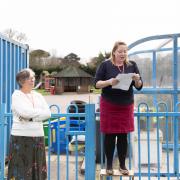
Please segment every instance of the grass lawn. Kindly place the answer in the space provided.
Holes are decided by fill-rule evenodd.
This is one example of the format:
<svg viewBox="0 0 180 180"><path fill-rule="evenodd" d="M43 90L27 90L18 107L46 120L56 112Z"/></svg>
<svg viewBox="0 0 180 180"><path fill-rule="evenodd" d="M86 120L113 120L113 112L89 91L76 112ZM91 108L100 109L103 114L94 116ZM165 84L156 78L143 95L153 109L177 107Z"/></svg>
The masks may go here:
<svg viewBox="0 0 180 180"><path fill-rule="evenodd" d="M46 89L37 89L34 91L36 91L40 93L44 96L52 94L50 92L45 90ZM97 94L101 94L101 89L96 89L93 87L92 86L91 91L92 93Z"/></svg>
<svg viewBox="0 0 180 180"><path fill-rule="evenodd" d="M91 88L91 92L95 94L101 94L101 89L99 89Z"/></svg>
<svg viewBox="0 0 180 180"><path fill-rule="evenodd" d="M49 92L44 89L37 89L36 91L40 93L44 96L46 95L50 95L50 92Z"/></svg>

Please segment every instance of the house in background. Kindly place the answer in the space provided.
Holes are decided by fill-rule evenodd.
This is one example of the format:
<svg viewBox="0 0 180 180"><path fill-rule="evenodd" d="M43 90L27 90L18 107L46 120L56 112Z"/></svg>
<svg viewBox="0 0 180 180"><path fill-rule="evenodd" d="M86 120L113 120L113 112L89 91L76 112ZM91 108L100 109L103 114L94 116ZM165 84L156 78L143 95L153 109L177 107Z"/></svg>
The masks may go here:
<svg viewBox="0 0 180 180"><path fill-rule="evenodd" d="M60 94L64 92L73 92L82 93L89 92L90 90L90 86L92 85L93 77L89 74L77 67L73 66L69 66L61 71L52 77L56 78L55 79L55 94Z"/></svg>

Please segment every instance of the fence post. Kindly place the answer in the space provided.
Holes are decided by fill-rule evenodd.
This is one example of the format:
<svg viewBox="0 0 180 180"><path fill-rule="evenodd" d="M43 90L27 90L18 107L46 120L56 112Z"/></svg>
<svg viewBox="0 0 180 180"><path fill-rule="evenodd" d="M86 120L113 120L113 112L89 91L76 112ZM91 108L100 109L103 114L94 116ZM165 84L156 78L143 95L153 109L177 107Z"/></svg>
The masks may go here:
<svg viewBox="0 0 180 180"><path fill-rule="evenodd" d="M85 104L86 121L86 125L85 130L86 128L85 143L85 180L95 180L95 105L93 104L87 104L86 106Z"/></svg>
<svg viewBox="0 0 180 180"><path fill-rule="evenodd" d="M2 145L0 149L0 179L4 180L2 179L4 179L5 169L5 119L4 121L5 113L5 104L0 104L0 144Z"/></svg>

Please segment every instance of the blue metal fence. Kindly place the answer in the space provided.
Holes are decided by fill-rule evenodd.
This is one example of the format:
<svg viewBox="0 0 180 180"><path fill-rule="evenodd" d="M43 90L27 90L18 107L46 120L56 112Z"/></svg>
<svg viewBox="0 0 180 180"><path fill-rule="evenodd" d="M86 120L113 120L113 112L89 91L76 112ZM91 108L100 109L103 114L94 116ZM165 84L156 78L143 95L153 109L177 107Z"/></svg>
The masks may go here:
<svg viewBox="0 0 180 180"><path fill-rule="evenodd" d="M69 180L69 177L70 173L72 174L71 170L69 168L69 153L70 155L69 148L69 136L75 136L75 170L75 179L77 180L78 178L79 167L78 166L78 155L79 157L78 148L78 143L77 138L80 134L85 136L85 152L84 150L85 164L86 169L85 172L85 178L86 180L90 180L95 179L95 105L93 104L88 104L85 108L85 113L68 113L64 114L60 113L52 114L52 120L56 119L57 125L59 127L60 127L61 122L60 121L61 117L65 117L66 120L65 123L66 151L66 177L63 177L63 179ZM3 138L0 138L0 143L2 146L0 149L0 179L5 179L5 149L7 144L4 139L5 139L5 133L4 129L5 129L8 123L7 122L7 118L12 116L12 114L7 112L5 108L5 104L1 104L0 109L0 136ZM57 128L57 132L56 130L57 136L56 142L57 148L56 155L57 161L56 168L57 168L56 172L57 172L56 176L58 180L62 179L60 167L61 163L60 162L60 158L61 152L60 154L61 145L60 140L61 142L60 135L60 129L61 128ZM51 178L51 160L52 136L51 125L51 121L49 118L48 131L48 145L49 143L48 150L48 180L52 179ZM85 126L85 130L83 131L75 130L70 128L71 121L70 118L73 117L84 117ZM59 109L57 105L56 107Z"/></svg>
<svg viewBox="0 0 180 180"><path fill-rule="evenodd" d="M129 151L127 161L127 163L130 169L134 169L135 175L139 180L146 176L149 180L152 177L157 177L158 180L163 177L167 177L167 179L175 178L179 179L180 174L179 167L179 147L174 146L171 151L168 147L166 150L162 150L162 142L165 146L169 147L168 135L169 131L168 126L169 117L174 117L175 121L179 121L180 111L178 111L178 107L180 103L177 103L175 112L169 112L166 104L161 102L157 104L155 112L149 112L149 106L145 103L140 103L136 112L135 113L135 123L137 123L137 127L135 133L129 134ZM83 155L85 159L85 180L92 180L97 178L98 174L96 174L95 155L95 151L97 151L95 144L95 132L99 130L95 128L95 120L100 114L95 112L95 105L87 104L85 113L67 113L63 114L61 113L57 113L52 115L52 119L57 119L58 127L61 122L60 118L65 116L66 120L65 132L66 142L66 173L62 172L60 167L61 166L61 153L60 134L61 132L59 128L57 128L57 149L56 156L57 160L56 169L56 180L64 179L69 180L70 176L74 172L74 178L77 180L79 179L79 171L78 160L79 156L81 156L78 150L78 135L85 135L85 150ZM4 140L4 129L7 125L7 117L11 117L11 114L6 112L5 104L1 104L0 119L0 132L1 137L0 142L3 147L4 148L0 148L0 179L4 179L5 157L5 150L6 144ZM49 143L47 157L48 155L48 179L51 179L52 175L55 171L51 172L54 164L51 163L51 159L52 151L51 153L52 135L51 122L49 119L48 144ZM85 117L85 131L72 130L70 129L71 117ZM75 164L74 171L69 167L69 158L70 154L69 147L70 139L69 141L69 136L75 136L75 150L74 154L75 160ZM105 165L103 161L103 136L98 137L102 139L100 140L101 146L101 167L103 168ZM146 131L142 131L140 127L141 117L146 117ZM150 128L150 124L152 120L152 116L156 118L156 126L153 127L153 132ZM165 134L166 138L162 140L161 128L166 129ZM140 107L142 106L146 107L146 112L140 112ZM159 127L160 121L165 121L165 127ZM159 108L162 104L164 107L164 111L159 112ZM172 160L175 154L176 161L174 165ZM144 163L144 158L147 160ZM178 137L176 140L178 144ZM174 153L178 151L178 154ZM66 175L62 177L62 174ZM113 179L111 176L109 179Z"/></svg>
<svg viewBox="0 0 180 180"><path fill-rule="evenodd" d="M127 162L129 169L133 169L136 177L140 180L146 177L150 179L155 176L158 180L163 177L169 180L174 178L179 179L180 175L179 164L180 163L179 158L179 147L175 146L171 149L167 148L171 145L169 142L168 137L169 131L168 127L169 117L174 118L175 122L179 122L180 118L180 111L178 111L178 107L180 103L176 103L176 112L169 112L167 104L163 102L159 102L155 107L155 112L150 112L149 107L146 103L141 103L138 105L138 109L135 113L135 123L137 126L135 132L130 134L128 138L129 142L128 144L129 148L128 157ZM101 134L101 169L105 168L105 164L103 160L104 149L103 148L103 134ZM145 118L146 129L142 131L141 126L142 117ZM150 124L154 117L156 121L154 128L150 129L151 125ZM162 104L164 107L164 111L159 112L159 108ZM165 139L163 139L162 133L162 129L165 129ZM145 112L141 112L140 109L142 106L146 108ZM160 122L165 122L164 127L160 127ZM107 177L108 180L112 180L114 177ZM176 144L180 140L176 137ZM163 145L167 147L165 150L162 147ZM176 159L175 163L172 162L175 157ZM96 116L99 116L99 113L96 113ZM175 136L175 130L174 133ZM178 127L177 130L178 132Z"/></svg>
<svg viewBox="0 0 180 180"><path fill-rule="evenodd" d="M17 90L17 85L15 80L15 76L18 71L23 68L28 67L29 63L28 56L28 46L19 43L7 38L4 36L0 34L0 103L5 103L7 112L11 112L11 97L12 93L16 88ZM6 136L5 141L7 140L8 142L9 138L8 139L9 135L11 123L10 119L9 119L5 130L5 134L7 134L7 138Z"/></svg>
<svg viewBox="0 0 180 180"><path fill-rule="evenodd" d="M60 127L61 121L60 123L60 119L63 117L66 119L65 122L66 149L66 171L65 176L62 177L60 165L61 165L60 160L60 155L61 155L60 151L61 147L60 138L61 138L60 133L61 133L59 128L57 130L57 153L56 151L57 157L57 167L56 174L57 180L64 179L69 180L70 178L70 174L73 174L72 169L69 169L69 158L70 154L69 147L70 139L68 138L74 136L75 138L75 152L74 150L75 158L74 179L78 180L79 174L78 156L79 158L78 141L78 136L80 135L84 135L85 137L85 149L84 153L85 163L85 178L86 180L90 180L95 179L95 126L95 105L93 104L87 104L85 107L85 113L69 113L69 107L67 107L67 113L64 114L60 113L60 108L56 105L51 105L50 107L56 106L58 113L54 114L52 114L52 119L58 119L57 123L58 125L56 126ZM51 140L52 132L50 126L51 126L51 122L49 119L48 142L49 145L48 150L48 180L52 179L51 178L51 163L50 159L51 155ZM85 129L83 130L78 130L78 126L77 129L73 128L71 128L71 118L73 117L84 118L84 120L77 120L79 121L79 125L80 127L80 123L85 123ZM78 106L74 105L77 112Z"/></svg>

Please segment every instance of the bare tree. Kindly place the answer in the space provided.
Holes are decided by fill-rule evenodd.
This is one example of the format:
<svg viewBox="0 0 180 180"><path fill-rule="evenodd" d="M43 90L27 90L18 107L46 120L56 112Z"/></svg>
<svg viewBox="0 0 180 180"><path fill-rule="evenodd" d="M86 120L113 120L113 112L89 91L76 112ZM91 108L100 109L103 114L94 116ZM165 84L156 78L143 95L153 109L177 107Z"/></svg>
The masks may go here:
<svg viewBox="0 0 180 180"><path fill-rule="evenodd" d="M14 30L10 28L8 30L7 28L4 32L4 33L8 38L13 39L14 39L15 36L17 32Z"/></svg>
<svg viewBox="0 0 180 180"><path fill-rule="evenodd" d="M21 33L21 32L16 35L16 40L19 42L25 42L27 39L26 35L24 34L26 33Z"/></svg>
<svg viewBox="0 0 180 180"><path fill-rule="evenodd" d="M27 41L27 37L26 37L25 33L19 32L15 30L14 30L11 28L7 29L4 31L4 33L8 38L15 40L19 42L21 42L25 43Z"/></svg>

